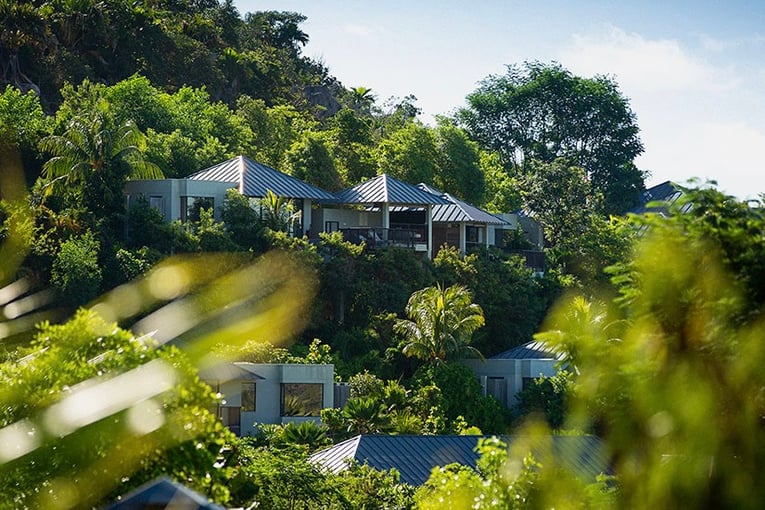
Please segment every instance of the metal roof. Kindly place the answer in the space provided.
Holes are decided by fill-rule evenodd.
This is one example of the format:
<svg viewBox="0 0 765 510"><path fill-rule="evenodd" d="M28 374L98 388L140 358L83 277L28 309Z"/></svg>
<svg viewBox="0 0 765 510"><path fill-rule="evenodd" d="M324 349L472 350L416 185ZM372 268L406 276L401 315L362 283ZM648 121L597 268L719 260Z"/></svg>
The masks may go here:
<svg viewBox="0 0 765 510"><path fill-rule="evenodd" d="M641 195L641 205L630 211L636 214L641 214L647 212L655 212L661 214L666 214L669 206L677 202L679 198L683 196L684 192L683 188L677 184L670 181L666 181L643 191ZM681 212L686 213L693 205L686 202L681 209ZM657 202L663 203L658 206L652 205L648 205Z"/></svg>
<svg viewBox="0 0 765 510"><path fill-rule="evenodd" d="M562 359L565 357L561 354L557 354L542 342L534 341L533 340L493 356L489 359Z"/></svg>
<svg viewBox="0 0 765 510"><path fill-rule="evenodd" d="M263 198L269 189L278 196L287 198L324 200L334 200L334 195L324 190L243 156L238 156L188 176L187 179L235 183L242 194L249 197Z"/></svg>
<svg viewBox="0 0 765 510"><path fill-rule="evenodd" d="M384 203L404 205L448 204L448 201L441 197L422 190L417 187L399 180L387 174L383 174L335 194L337 202L343 204L369 204Z"/></svg>
<svg viewBox="0 0 765 510"><path fill-rule="evenodd" d="M483 210L459 199L448 193L444 193L424 183L419 183L417 187L429 193L440 196L445 199L450 203L435 205L432 209L432 221L444 223L455 222L471 222L501 225L507 225L506 221Z"/></svg>
<svg viewBox="0 0 765 510"><path fill-rule="evenodd" d="M166 477L161 477L145 484L135 489L107 507L107 510L123 510L143 508L168 508L208 510L225 510L222 506L210 502L207 498L187 487Z"/></svg>
<svg viewBox="0 0 765 510"><path fill-rule="evenodd" d="M199 378L206 381L218 381L223 382L233 380L263 380L264 378L251 370L248 363L228 363L224 362L199 370Z"/></svg>
<svg viewBox="0 0 765 510"><path fill-rule="evenodd" d="M333 473L337 473L348 468L347 460L352 459L361 464L367 463L371 467L378 470L388 470L394 467L400 474L400 481L415 486L422 485L429 477L433 468L455 462L475 469L478 454L475 450L479 439L492 436L442 435L360 435L309 456L310 461ZM608 470L604 445L596 436L545 436L541 444L536 440L537 447L531 449L537 461L544 462L545 451L544 440L549 439L549 450L555 459L583 479L594 481L596 476ZM503 436L501 440L510 446L524 438L516 436Z"/></svg>

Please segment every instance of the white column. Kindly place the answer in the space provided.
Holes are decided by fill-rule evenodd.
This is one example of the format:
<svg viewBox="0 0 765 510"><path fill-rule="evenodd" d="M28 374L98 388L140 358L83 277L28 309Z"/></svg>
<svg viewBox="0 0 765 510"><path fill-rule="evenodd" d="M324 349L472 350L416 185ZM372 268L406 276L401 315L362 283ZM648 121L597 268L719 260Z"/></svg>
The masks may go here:
<svg viewBox="0 0 765 510"><path fill-rule="evenodd" d="M459 222L459 247L460 251L464 256L466 253L466 224L463 222Z"/></svg>
<svg viewBox="0 0 765 510"><path fill-rule="evenodd" d="M303 235L306 235L311 228L312 216L311 207L312 201L307 198L303 199L302 218L302 223Z"/></svg>
<svg viewBox="0 0 765 510"><path fill-rule="evenodd" d="M432 221L432 204L427 204L426 212L427 222L427 234L428 238L427 247L427 255L430 260L433 256Z"/></svg>
<svg viewBox="0 0 765 510"><path fill-rule="evenodd" d="M387 203L382 203L382 227L386 230L390 228L389 208L389 204L386 202Z"/></svg>

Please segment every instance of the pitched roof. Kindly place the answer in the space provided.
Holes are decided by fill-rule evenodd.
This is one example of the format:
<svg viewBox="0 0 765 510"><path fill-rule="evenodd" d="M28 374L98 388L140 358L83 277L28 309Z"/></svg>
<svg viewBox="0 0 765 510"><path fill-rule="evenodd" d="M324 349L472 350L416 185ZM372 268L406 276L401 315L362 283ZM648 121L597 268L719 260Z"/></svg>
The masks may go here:
<svg viewBox="0 0 765 510"><path fill-rule="evenodd" d="M530 341L493 356L489 359L562 359L564 356L555 352L542 342Z"/></svg>
<svg viewBox="0 0 765 510"><path fill-rule="evenodd" d="M335 194L336 202L344 204L369 204L384 203L404 205L448 204L447 200L439 196L431 194L412 185L399 180L387 174L383 174L376 177L341 191Z"/></svg>
<svg viewBox="0 0 765 510"><path fill-rule="evenodd" d="M459 199L448 193L444 193L424 183L419 183L417 187L429 193L440 196L445 199L450 203L435 205L432 210L432 221L445 223L452 222L472 222L501 225L507 225L506 221L483 210Z"/></svg>
<svg viewBox="0 0 765 510"><path fill-rule="evenodd" d="M200 379L207 381L218 381L223 382L233 380L263 380L264 378L251 370L250 363L228 363L224 362L218 364L200 369L199 372Z"/></svg>
<svg viewBox="0 0 765 510"><path fill-rule="evenodd" d="M145 484L135 489L107 507L107 510L123 510L143 508L168 508L210 510L223 510L223 507L213 503L191 489L166 477L161 477Z"/></svg>
<svg viewBox="0 0 765 510"><path fill-rule="evenodd" d="M666 214L668 206L677 202L679 198L683 196L685 190L679 185L670 181L666 181L643 191L641 195L641 204L630 212L637 214L641 214L647 212L656 212L660 214ZM691 208L691 203L683 205L681 211L686 212ZM654 202L661 202L667 205L655 206L648 206Z"/></svg>
<svg viewBox="0 0 765 510"><path fill-rule="evenodd" d="M309 460L335 474L347 468L347 459L353 459L361 464L367 463L371 467L378 470L397 469L400 474L400 481L412 485L422 485L429 477L433 467L456 463L475 468L479 454L475 451L479 438L492 436L467 436L445 435L436 436L414 435L360 435L309 456ZM596 436L547 436L543 439L550 439L550 451L556 459L583 479L594 480L597 475L607 470L607 460L602 442ZM544 445L538 443L532 452L539 461L544 461ZM514 436L506 436L501 438L506 444L511 445L522 438Z"/></svg>
<svg viewBox="0 0 765 510"><path fill-rule="evenodd" d="M334 195L326 191L241 155L195 173L186 178L190 180L200 180L236 183L240 192L246 196L260 198L264 197L268 189L280 197L303 199L304 198L318 200L334 200Z"/></svg>

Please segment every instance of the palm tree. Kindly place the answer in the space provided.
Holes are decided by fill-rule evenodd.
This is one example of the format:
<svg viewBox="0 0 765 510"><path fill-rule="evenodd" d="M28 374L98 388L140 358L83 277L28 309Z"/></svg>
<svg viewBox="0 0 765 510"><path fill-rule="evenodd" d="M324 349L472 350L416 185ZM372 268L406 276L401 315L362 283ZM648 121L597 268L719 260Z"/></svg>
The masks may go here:
<svg viewBox="0 0 765 510"><path fill-rule="evenodd" d="M353 110L358 114L369 114L372 106L376 99L375 95L372 93L372 89L364 86L351 88L351 105Z"/></svg>
<svg viewBox="0 0 765 510"><path fill-rule="evenodd" d="M472 302L472 297L466 287L455 285L444 289L440 284L414 292L410 297L405 311L410 320L402 319L397 320L394 326L394 331L403 336L406 342L402 352L406 355L416 357L429 363L441 363L450 359L468 357L482 357L481 353L470 345L473 333L484 324L483 312L479 305Z"/></svg>
<svg viewBox="0 0 765 510"><path fill-rule="evenodd" d="M145 160L141 151L146 139L131 120L116 126L106 107L100 107L89 113L71 118L64 135L51 135L40 141L40 148L53 156L43 166L43 174L49 181L49 190L64 183L67 190L75 192L75 199L82 199L85 206L94 212L119 212L123 206L123 188L127 178L162 178L162 173L156 165Z"/></svg>
<svg viewBox="0 0 765 510"><path fill-rule="evenodd" d="M380 401L374 398L366 397L356 397L348 399L343 410L343 416L346 422L348 432L356 434L362 434L379 433L387 431L390 427L390 417L386 412L384 404Z"/></svg>
<svg viewBox="0 0 765 510"><path fill-rule="evenodd" d="M282 431L282 437L285 442L290 444L307 445L312 451L332 443L328 435L329 430L327 426L310 421L306 421L299 423L291 422L285 425Z"/></svg>

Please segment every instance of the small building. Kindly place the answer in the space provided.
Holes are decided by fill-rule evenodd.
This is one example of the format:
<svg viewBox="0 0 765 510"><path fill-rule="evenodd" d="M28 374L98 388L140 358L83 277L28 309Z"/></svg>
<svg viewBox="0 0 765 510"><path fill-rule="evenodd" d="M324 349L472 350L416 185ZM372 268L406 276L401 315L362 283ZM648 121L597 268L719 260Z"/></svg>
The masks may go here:
<svg viewBox="0 0 765 510"><path fill-rule="evenodd" d="M217 409L217 414L225 425L237 436L244 436L256 434L258 424L279 424L293 422L312 421L319 422L321 409L334 407L334 366L330 364L267 364L243 362L223 363L201 371L200 378L206 382L216 391L222 395L222 400Z"/></svg>
<svg viewBox="0 0 765 510"><path fill-rule="evenodd" d="M516 230L518 226L513 224L511 219L507 220L492 214L459 199L448 193L445 193L421 182L418 187L427 192L444 198L448 203L434 205L432 209L433 232L434 244L437 248L445 244L458 248L463 253L467 253L474 248L486 248L500 244L504 230Z"/></svg>
<svg viewBox="0 0 765 510"><path fill-rule="evenodd" d="M475 469L479 455L475 450L479 439L493 436L463 435L359 435L315 453L309 457L309 461L331 473L338 473L348 468L348 461L366 464L377 470L389 470L394 468L400 473L400 482L415 486L424 485L434 468L456 463ZM554 461L574 473L584 481L589 483L594 482L597 476L607 472L608 465L605 447L599 438L589 435L576 436L546 436L534 441L530 453L543 464L551 454ZM500 439L511 448L518 441L528 439L504 435Z"/></svg>
<svg viewBox="0 0 765 510"><path fill-rule="evenodd" d="M201 201L213 207L215 219L221 220L220 212L228 189L235 188L246 197L259 199L264 198L269 190L278 196L296 201L303 220L299 230L303 235L311 229L311 211L313 203L323 200L334 200L333 194L244 156L238 156L180 179L132 180L126 183L125 191L128 208L141 196L146 197L150 206L155 207L163 216L166 221L186 220L195 203Z"/></svg>
<svg viewBox="0 0 765 510"><path fill-rule="evenodd" d="M564 359L563 355L552 352L543 342L531 341L493 356L483 361L478 359L468 359L461 361L473 370L480 380L485 395L491 395L508 409L513 408L517 402L516 395L540 376L550 377L557 374L560 364Z"/></svg>
<svg viewBox="0 0 765 510"><path fill-rule="evenodd" d="M447 200L385 174L383 174L336 193L334 205L325 204L323 208L314 211L313 225L322 225L325 232L341 231L347 241L357 243L363 241L371 248L394 246L398 246L426 253L429 258L433 255L432 218L431 210L434 205L448 205Z"/></svg>

